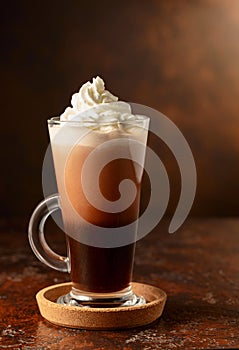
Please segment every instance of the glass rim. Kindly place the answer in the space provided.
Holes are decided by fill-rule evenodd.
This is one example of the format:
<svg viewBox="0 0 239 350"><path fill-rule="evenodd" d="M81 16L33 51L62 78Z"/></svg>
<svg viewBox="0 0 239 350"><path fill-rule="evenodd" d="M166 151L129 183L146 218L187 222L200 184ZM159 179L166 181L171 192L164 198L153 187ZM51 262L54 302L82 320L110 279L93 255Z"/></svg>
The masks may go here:
<svg viewBox="0 0 239 350"><path fill-rule="evenodd" d="M149 121L150 119L149 117L141 115L145 118L140 119L128 120L118 121L120 120L108 121L101 121L89 119L81 120L61 120L59 116L57 117L52 117L47 120L48 125L65 125L63 124L72 125L93 125L97 124L100 125L104 125L121 124L129 124L134 125L141 124L142 126L142 122Z"/></svg>

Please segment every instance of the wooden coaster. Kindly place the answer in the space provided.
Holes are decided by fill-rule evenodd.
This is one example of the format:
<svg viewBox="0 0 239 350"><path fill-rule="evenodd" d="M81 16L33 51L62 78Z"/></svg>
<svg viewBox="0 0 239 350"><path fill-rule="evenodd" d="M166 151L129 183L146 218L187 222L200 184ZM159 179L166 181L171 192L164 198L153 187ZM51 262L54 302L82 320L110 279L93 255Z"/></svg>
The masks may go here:
<svg viewBox="0 0 239 350"><path fill-rule="evenodd" d="M132 284L132 288L135 294L144 297L147 304L128 307L100 308L89 308L73 306L68 306L57 304L56 301L58 297L69 292L71 288L71 283L66 283L54 285L43 289L38 292L36 296L37 301L40 312L43 317L50 322L62 326L83 329L108 330L129 328L146 325L151 323L161 316L167 297L164 291L156 287L150 285L133 282Z"/></svg>

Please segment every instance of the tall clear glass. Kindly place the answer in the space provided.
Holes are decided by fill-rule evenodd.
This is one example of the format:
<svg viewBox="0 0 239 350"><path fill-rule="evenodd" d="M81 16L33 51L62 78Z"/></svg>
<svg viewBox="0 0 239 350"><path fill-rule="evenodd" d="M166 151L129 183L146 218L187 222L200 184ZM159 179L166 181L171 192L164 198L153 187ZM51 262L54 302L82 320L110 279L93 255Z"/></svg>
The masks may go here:
<svg viewBox="0 0 239 350"><path fill-rule="evenodd" d="M60 297L58 303L70 305L99 307L122 306L127 306L146 302L143 298L135 295L131 287L134 254L137 237L137 221L139 214L142 177L148 131L149 118L143 116L140 120L101 122L96 122L91 120L77 121L62 121L58 118L48 119L48 126L58 189L58 193L47 198L39 204L33 213L29 225L29 238L32 249L40 260L52 268L70 273L72 284L72 289L68 294ZM58 209L61 210L67 246L67 256L63 257L53 252L47 243L44 234L44 225L48 216Z"/></svg>

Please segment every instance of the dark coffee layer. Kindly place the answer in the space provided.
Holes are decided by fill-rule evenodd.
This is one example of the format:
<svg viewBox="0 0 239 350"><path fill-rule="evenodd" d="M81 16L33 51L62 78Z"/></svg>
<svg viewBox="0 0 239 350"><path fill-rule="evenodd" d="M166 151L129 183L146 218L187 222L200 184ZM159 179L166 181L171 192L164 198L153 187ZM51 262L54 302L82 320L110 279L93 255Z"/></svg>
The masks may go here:
<svg viewBox="0 0 239 350"><path fill-rule="evenodd" d="M74 287L79 290L97 293L101 292L109 293L121 290L129 286L131 278L135 244L134 243L126 246L114 248L100 248L86 245L78 242L67 235L67 240L71 257L70 255L71 265L71 277Z"/></svg>

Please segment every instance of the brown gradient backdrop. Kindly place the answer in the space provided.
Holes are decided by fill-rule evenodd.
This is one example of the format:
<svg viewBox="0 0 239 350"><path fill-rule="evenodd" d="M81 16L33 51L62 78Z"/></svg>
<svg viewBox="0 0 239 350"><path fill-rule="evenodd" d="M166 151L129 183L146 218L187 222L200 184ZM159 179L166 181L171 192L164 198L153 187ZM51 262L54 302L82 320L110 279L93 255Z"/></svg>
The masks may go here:
<svg viewBox="0 0 239 350"><path fill-rule="evenodd" d="M62 112L69 103L70 97L83 82L98 74L104 78L110 90L124 100L144 104L159 110L172 119L184 134L190 145L196 160L198 175L198 191L192 214L197 215L238 215L239 169L239 0L187 0L123 1L119 3L112 1L22 1L5 1L1 11L2 39L1 48L2 96L1 115L1 215L28 215L39 200L43 197L41 187L41 168L45 150L48 144L46 119ZM157 147L167 167L171 181L172 189L176 189L171 201L171 211L177 202L179 178L178 168L169 150L163 145Z"/></svg>

